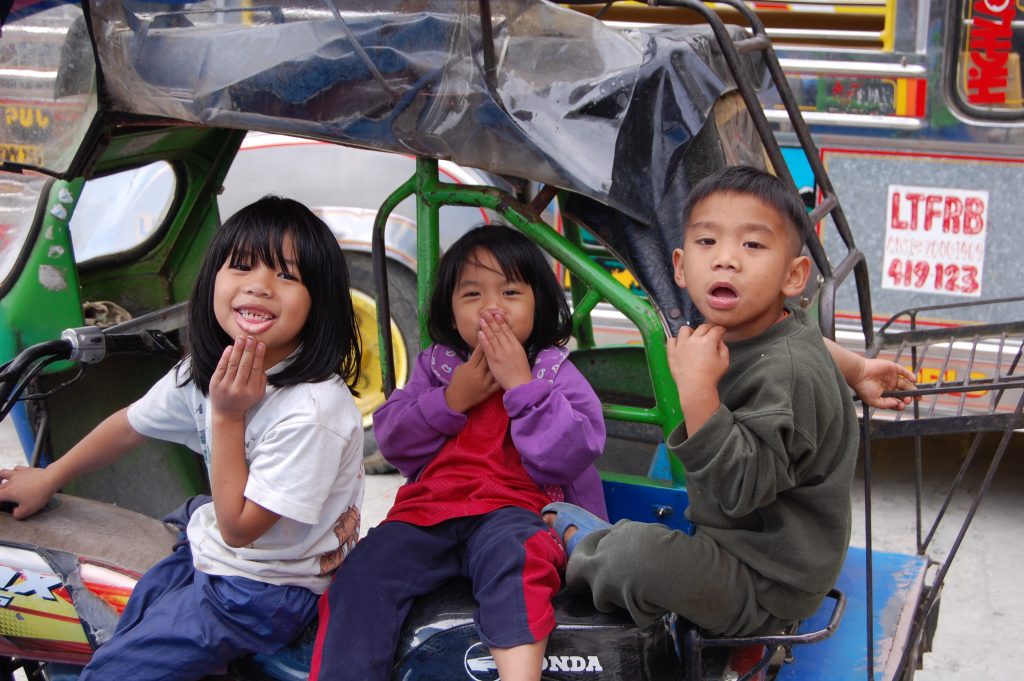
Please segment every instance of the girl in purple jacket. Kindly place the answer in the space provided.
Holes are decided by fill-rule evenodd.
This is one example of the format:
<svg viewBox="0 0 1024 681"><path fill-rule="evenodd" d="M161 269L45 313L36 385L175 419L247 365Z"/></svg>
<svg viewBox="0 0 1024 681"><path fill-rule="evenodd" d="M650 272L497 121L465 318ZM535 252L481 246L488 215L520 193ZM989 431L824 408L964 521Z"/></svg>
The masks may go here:
<svg viewBox="0 0 1024 681"><path fill-rule="evenodd" d="M604 448L605 430L599 399L578 370L567 359L571 322L563 290L539 248L508 226L480 226L460 238L442 257L429 310L428 330L435 343L420 354L410 381L374 413L374 430L383 456L408 478L386 519L350 552L320 604L320 624L310 679L389 680L400 630L413 601L455 577L470 578L479 609L476 619L481 640L490 648L502 680L540 679L545 642L556 624L551 600L559 590L566 557L562 545L541 519L539 510L550 501L569 501L607 518L599 476L593 464Z"/></svg>

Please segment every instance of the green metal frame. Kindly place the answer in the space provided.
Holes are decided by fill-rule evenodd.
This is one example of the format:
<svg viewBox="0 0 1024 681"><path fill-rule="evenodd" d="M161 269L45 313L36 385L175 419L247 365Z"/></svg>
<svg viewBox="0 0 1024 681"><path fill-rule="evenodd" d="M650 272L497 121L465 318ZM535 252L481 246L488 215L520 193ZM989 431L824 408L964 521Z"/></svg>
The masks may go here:
<svg viewBox="0 0 1024 681"><path fill-rule="evenodd" d="M635 324L641 336L654 396L654 407L644 407L605 403L602 408L606 418L659 426L665 438L683 419L676 386L669 370L666 349L666 330L657 312L650 302L632 293L592 259L585 248L577 224L567 223L564 236L542 220L536 212L521 201L494 187L448 184L439 179L437 160L419 158L415 175L400 186L382 204L377 219L380 225L396 206L408 197L415 195L417 209L418 301L420 310L427 310L430 292L434 285L439 254L439 216L441 206L466 206L491 210L529 237L546 252L565 266L570 274L570 287L573 303L573 325L574 335L581 349L594 348L594 334L590 314L599 301L607 301ZM670 456L673 483L683 484L685 477L682 466L674 456ZM425 347L429 342L424 315L420 315L421 344ZM382 327L378 326L381 348L385 347ZM636 346L627 346L626 351L636 352ZM391 360L383 357L382 367ZM378 320L385 318L378 309Z"/></svg>

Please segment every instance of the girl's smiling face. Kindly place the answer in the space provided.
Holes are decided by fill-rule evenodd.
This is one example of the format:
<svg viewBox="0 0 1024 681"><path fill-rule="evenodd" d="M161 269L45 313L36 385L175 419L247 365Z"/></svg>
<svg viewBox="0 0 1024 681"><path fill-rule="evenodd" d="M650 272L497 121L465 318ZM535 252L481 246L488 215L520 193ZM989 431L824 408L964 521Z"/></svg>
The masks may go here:
<svg viewBox="0 0 1024 681"><path fill-rule="evenodd" d="M458 282L452 294L452 310L458 333L471 349L475 349L479 341L478 336L482 312L488 310L498 313L508 322L518 341L523 345L533 332L535 304L534 292L529 283L522 281L512 281L503 273L500 265L489 250L478 248L462 266Z"/></svg>
<svg viewBox="0 0 1024 681"><path fill-rule="evenodd" d="M254 258L252 263L242 263L230 256L217 272L214 288L213 309L219 325L232 338L250 336L266 345L265 367L272 367L295 351L301 341L301 333L311 309L311 297L299 274L292 238L288 235L282 244L286 263L271 267Z"/></svg>

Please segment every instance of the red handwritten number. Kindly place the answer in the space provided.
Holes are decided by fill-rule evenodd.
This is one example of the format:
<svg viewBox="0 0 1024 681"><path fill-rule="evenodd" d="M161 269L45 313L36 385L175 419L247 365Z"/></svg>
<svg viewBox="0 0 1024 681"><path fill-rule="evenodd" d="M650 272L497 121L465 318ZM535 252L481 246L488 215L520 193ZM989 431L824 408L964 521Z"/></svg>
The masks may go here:
<svg viewBox="0 0 1024 681"><path fill-rule="evenodd" d="M971 294L979 292L980 285L977 279L978 271L977 267L966 265L963 268L963 282L961 288L962 292Z"/></svg>
<svg viewBox="0 0 1024 681"><path fill-rule="evenodd" d="M936 263L934 267L934 276L931 280L931 289L937 291L947 291L955 293L974 294L981 288L978 279L979 272L977 266ZM932 265L928 261L904 260L893 259L889 264L887 275L897 287L924 289L928 286L932 271Z"/></svg>
<svg viewBox="0 0 1024 681"><path fill-rule="evenodd" d="M913 268L915 278L914 283L915 288L922 288L926 281L929 273L930 267L929 263L925 261L918 261Z"/></svg>
<svg viewBox="0 0 1024 681"><path fill-rule="evenodd" d="M892 280L894 286L898 286L900 284L902 268L901 265L901 261L897 259L893 259L890 263L887 273Z"/></svg>
<svg viewBox="0 0 1024 681"><path fill-rule="evenodd" d="M946 279L945 286L945 290L957 293L958 289L959 267L954 264L945 265L945 275Z"/></svg>

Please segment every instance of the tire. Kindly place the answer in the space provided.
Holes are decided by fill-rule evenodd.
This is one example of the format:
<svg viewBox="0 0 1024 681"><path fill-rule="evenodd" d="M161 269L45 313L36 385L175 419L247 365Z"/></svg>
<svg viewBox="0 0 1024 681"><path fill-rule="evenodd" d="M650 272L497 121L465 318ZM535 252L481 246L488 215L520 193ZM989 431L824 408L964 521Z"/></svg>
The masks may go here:
<svg viewBox="0 0 1024 681"><path fill-rule="evenodd" d="M397 470L385 461L379 451L372 429L371 413L384 401L376 318L374 283L371 258L368 253L345 251L345 257L349 273L354 306L361 337L363 354L360 375L356 387L360 394L356 401L364 418L364 437L363 460L365 472L369 474L389 473ZM409 378L419 350L419 323L417 309L416 277L414 273L397 263L388 261L388 277L397 388L403 386Z"/></svg>

